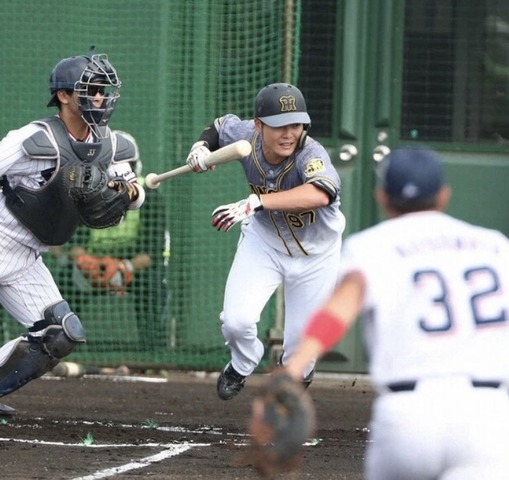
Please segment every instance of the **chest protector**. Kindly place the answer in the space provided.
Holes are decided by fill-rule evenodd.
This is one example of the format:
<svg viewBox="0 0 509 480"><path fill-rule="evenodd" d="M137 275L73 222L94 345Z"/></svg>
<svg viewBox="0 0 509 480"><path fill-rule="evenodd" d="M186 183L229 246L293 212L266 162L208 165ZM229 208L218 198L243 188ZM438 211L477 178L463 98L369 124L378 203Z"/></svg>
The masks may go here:
<svg viewBox="0 0 509 480"><path fill-rule="evenodd" d="M88 143L75 141L71 139L64 124L57 116L34 122L45 127L48 131L40 130L23 142L23 148L28 157L36 161L40 159L56 159L56 168L50 179L39 189L33 189L21 185L11 188L4 175L3 180L3 191L6 196L6 204L11 213L44 244L52 246L63 244L70 239L81 222L78 211L72 199L63 187L61 167L65 165L70 165L85 162L95 165L103 170L107 169L113 159L117 160L112 143L111 135L102 139L97 143ZM123 160L129 156L130 144L124 144L128 141L119 134L117 148L119 160Z"/></svg>

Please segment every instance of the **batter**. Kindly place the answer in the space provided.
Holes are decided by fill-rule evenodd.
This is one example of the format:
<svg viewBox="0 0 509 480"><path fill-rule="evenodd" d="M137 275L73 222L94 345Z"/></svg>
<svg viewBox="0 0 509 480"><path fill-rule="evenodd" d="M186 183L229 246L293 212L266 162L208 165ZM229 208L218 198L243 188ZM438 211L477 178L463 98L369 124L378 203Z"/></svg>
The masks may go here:
<svg viewBox="0 0 509 480"><path fill-rule="evenodd" d="M217 390L220 399L229 400L238 394L243 387L246 379L257 367L264 354L264 343L258 338L257 325L262 311L279 285L283 284L285 310L282 364L292 352L301 334L305 319L331 293L336 279L345 219L340 210L340 179L324 147L307 135L311 121L306 108L305 100L299 89L290 84L276 83L264 87L256 96L254 120L242 120L231 113L219 118L203 131L199 141L194 144L186 162L196 173L207 170L206 159L210 152L239 140L248 140L252 146L252 153L240 160L252 194L246 199L216 208L213 214L213 224L217 229L226 231L241 222L241 233L236 253L226 284L223 309L220 315L223 334L231 353L231 361L226 365L218 379ZM311 383L315 362L310 359L303 373L303 380L307 386Z"/></svg>

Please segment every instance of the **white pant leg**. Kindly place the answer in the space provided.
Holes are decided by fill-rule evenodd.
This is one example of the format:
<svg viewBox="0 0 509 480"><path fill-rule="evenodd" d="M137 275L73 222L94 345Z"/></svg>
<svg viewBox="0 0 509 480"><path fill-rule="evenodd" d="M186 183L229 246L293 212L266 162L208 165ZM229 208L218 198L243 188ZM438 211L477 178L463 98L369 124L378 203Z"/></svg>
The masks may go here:
<svg viewBox="0 0 509 480"><path fill-rule="evenodd" d="M264 346L257 336L257 325L264 307L282 280L282 276L275 252L259 239L255 234L242 234L228 277L225 290L223 310L220 316L222 324L222 333L231 352L233 368L239 373L246 376L252 373L262 359L264 352Z"/></svg>
<svg viewBox="0 0 509 480"><path fill-rule="evenodd" d="M341 239L339 238L337 243L328 251L323 254L292 258L291 265L288 269L284 279L285 320L283 345L284 351L283 361L291 355L297 346L303 331L310 317L328 298L336 285L340 262ZM315 361L312 361L303 373L304 377L314 368Z"/></svg>
<svg viewBox="0 0 509 480"><path fill-rule="evenodd" d="M365 479L370 480L439 480L442 440L440 430L437 426L441 423L440 411L435 411L434 405L426 405L415 392L400 392L383 395L374 401L365 464Z"/></svg>
<svg viewBox="0 0 509 480"><path fill-rule="evenodd" d="M456 426L449 424L450 466L440 480L504 480L509 478L509 392L506 386L497 389L491 388L470 388L469 394L456 399L456 404L450 404L448 418L457 418Z"/></svg>
<svg viewBox="0 0 509 480"><path fill-rule="evenodd" d="M444 378L420 381L415 391L384 394L374 401L370 437L367 450L365 467L367 480L477 480L481 479L500 480L509 477L509 399L507 389L473 388L469 379Z"/></svg>
<svg viewBox="0 0 509 480"><path fill-rule="evenodd" d="M0 284L0 302L5 309L20 323L29 329L36 321L43 319L44 310L49 306L61 301L62 297L49 270L44 264L41 257L34 254L30 261L25 264L24 268L2 280Z"/></svg>

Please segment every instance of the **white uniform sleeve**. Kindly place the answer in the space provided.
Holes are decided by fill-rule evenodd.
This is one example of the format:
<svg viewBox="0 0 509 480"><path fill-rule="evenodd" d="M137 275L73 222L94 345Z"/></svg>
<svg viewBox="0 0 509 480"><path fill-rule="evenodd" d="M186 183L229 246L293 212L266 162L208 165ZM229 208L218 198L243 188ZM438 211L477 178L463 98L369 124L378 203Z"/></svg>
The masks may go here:
<svg viewBox="0 0 509 480"><path fill-rule="evenodd" d="M108 171L108 176L111 178L122 178L127 181L131 183L137 188L138 192L138 196L136 200L129 205L129 210L134 210L140 208L144 202L145 198L145 193L144 189L137 181L136 175L128 162L121 162L117 163L113 163L109 166Z"/></svg>
<svg viewBox="0 0 509 480"><path fill-rule="evenodd" d="M29 124L19 129L10 131L0 142L0 176L8 174L10 175L25 174L27 173L26 166L26 161L28 161L22 148L23 142L41 128L33 124Z"/></svg>

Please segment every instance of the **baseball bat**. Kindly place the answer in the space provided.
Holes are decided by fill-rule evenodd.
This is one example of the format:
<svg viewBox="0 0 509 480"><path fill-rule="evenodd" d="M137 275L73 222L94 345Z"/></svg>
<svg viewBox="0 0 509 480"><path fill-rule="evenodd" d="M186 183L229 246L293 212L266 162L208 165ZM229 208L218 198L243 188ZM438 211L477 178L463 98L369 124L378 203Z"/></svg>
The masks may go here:
<svg viewBox="0 0 509 480"><path fill-rule="evenodd" d="M251 144L246 140L241 140L211 152L205 163L207 166L218 165L232 161L248 155L251 153ZM145 177L145 185L151 189L155 189L159 187L160 183L171 178L191 172L192 170L187 164L182 166L160 174L150 173Z"/></svg>

